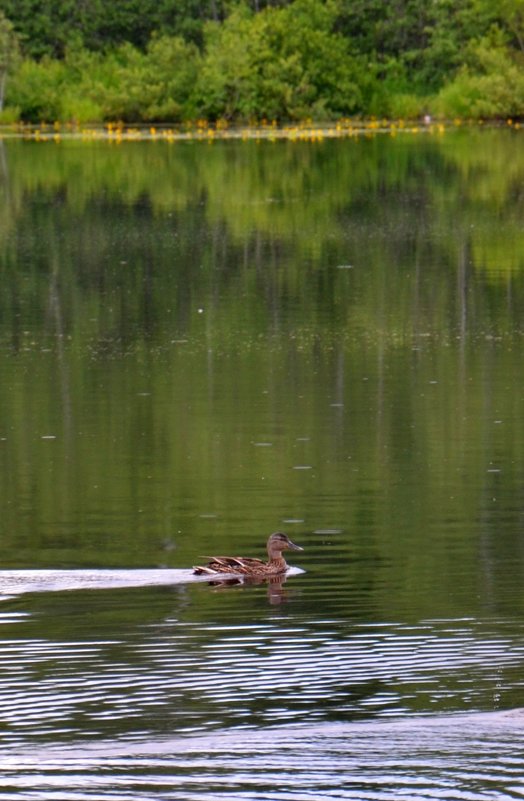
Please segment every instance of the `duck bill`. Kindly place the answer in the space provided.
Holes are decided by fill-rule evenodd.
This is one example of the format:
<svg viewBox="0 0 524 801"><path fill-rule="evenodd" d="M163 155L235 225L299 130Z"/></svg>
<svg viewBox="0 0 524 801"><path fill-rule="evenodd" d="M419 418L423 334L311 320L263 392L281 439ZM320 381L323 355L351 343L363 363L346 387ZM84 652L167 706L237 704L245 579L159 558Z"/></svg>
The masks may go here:
<svg viewBox="0 0 524 801"><path fill-rule="evenodd" d="M288 547L292 550L298 551L302 551L305 549L304 548L294 543L290 540L288 540Z"/></svg>

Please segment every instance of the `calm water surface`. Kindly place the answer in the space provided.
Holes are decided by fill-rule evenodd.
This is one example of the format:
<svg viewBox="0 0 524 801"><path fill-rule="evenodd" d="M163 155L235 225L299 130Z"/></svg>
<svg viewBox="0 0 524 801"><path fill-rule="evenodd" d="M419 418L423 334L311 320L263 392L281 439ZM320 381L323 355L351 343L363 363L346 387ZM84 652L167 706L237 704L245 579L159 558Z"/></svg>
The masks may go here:
<svg viewBox="0 0 524 801"><path fill-rule="evenodd" d="M485 130L310 143L43 143L8 141L1 143L0 268L0 798L54 799L390 799L503 799L524 797L524 367L524 152L521 132ZM189 569L209 553L263 555L267 534L281 528L306 549L289 560L298 568L281 585L213 585L194 579Z"/></svg>

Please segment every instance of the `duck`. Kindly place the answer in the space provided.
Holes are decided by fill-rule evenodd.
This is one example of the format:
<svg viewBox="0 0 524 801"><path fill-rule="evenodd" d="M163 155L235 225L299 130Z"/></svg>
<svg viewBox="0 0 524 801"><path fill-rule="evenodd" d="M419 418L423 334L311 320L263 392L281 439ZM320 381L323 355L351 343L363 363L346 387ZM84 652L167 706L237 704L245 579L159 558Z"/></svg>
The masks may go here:
<svg viewBox="0 0 524 801"><path fill-rule="evenodd" d="M256 578L262 578L286 574L288 566L282 554L283 550L288 549L298 551L303 551L302 547L292 542L286 534L279 531L271 534L267 541L267 550L269 559L266 563L262 559L253 558L218 556L212 557L206 566L193 566L193 572L197 575L214 575L221 574L238 575Z"/></svg>

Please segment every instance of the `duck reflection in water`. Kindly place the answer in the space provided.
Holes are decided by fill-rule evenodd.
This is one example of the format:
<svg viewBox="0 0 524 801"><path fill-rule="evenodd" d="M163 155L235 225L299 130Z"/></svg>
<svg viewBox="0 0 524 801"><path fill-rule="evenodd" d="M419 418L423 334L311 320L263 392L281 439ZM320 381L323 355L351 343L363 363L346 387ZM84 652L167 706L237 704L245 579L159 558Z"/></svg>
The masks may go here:
<svg viewBox="0 0 524 801"><path fill-rule="evenodd" d="M208 581L208 585L216 589L222 589L241 586L245 587L260 586L264 585L267 586L267 597L270 604L275 605L281 604L287 600L287 593L283 586L287 579L286 575L277 575L269 577L251 577L247 576L229 577L225 576L218 576L213 580Z"/></svg>

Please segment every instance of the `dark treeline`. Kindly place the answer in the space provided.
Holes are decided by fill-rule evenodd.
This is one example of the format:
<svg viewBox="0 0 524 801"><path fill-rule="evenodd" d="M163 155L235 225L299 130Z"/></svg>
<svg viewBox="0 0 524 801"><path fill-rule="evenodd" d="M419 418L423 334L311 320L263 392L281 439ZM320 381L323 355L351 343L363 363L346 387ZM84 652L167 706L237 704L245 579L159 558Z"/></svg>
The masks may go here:
<svg viewBox="0 0 524 801"><path fill-rule="evenodd" d="M182 37L201 45L203 26L206 20L220 21L226 16L223 0L113 0L48 0L44 3L39 0L0 0L0 8L23 37L26 53L37 59L45 55L62 59L72 43L81 44L89 50L107 50L127 42L139 48L145 48L153 33Z"/></svg>
<svg viewBox="0 0 524 801"><path fill-rule="evenodd" d="M59 58L64 56L72 41L82 43L88 50L106 50L127 42L144 49L153 33L170 36L180 36L201 46L203 42L203 28L206 21L220 22L224 20L233 5L225 0L113 0L46 0L45 5L39 0L0 0L0 9L13 23L17 31L23 35L27 54L38 59L45 55ZM251 0L248 4L255 13L269 6L276 7L287 5L291 0Z"/></svg>
<svg viewBox="0 0 524 801"><path fill-rule="evenodd" d="M61 0L0 0L0 70L3 84L8 73L5 118L101 121L116 119L127 121L167 120L177 122L198 117L233 120L331 118L355 114L367 115L412 116L423 114L482 117L524 116L524 0L373 0L251 0L237 3L221 0Z"/></svg>

